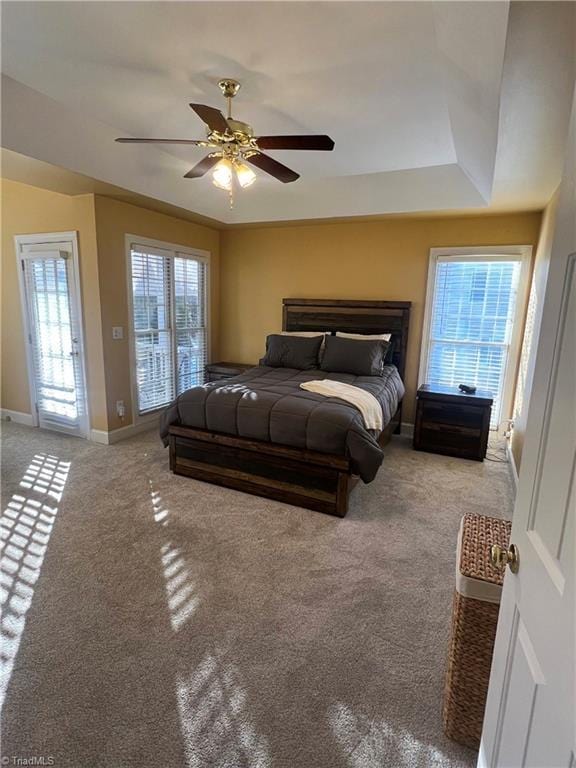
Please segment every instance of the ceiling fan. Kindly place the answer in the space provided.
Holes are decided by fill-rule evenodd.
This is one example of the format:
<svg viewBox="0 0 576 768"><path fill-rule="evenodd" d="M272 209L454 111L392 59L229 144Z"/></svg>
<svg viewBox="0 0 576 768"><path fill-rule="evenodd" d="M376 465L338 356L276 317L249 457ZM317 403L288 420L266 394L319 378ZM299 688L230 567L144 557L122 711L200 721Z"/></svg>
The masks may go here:
<svg viewBox="0 0 576 768"><path fill-rule="evenodd" d="M122 143L149 143L191 145L213 149L210 153L185 174L185 178L199 178L213 169L213 183L218 187L232 193L234 184L238 183L240 187L246 187L254 182L256 175L247 163L259 168L285 184L298 180L299 174L261 151L266 149L293 150L308 150L331 151L334 147L334 141L326 135L255 136L252 126L232 118L231 103L240 88L240 83L232 79L223 79L217 84L228 102L228 114L225 118L221 111L211 106L191 103L190 106L206 125L207 138L199 140L187 139L152 138L117 138L116 141Z"/></svg>

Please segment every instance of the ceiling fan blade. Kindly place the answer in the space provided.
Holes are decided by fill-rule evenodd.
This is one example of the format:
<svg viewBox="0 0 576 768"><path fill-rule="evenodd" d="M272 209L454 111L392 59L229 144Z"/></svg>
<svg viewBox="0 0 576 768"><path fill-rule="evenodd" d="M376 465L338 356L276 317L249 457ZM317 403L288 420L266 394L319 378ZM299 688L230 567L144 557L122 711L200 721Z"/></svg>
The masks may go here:
<svg viewBox="0 0 576 768"><path fill-rule="evenodd" d="M153 143L176 144L204 146L208 143L204 140L175 139L161 138L133 138L116 138L115 141L119 143Z"/></svg>
<svg viewBox="0 0 576 768"><path fill-rule="evenodd" d="M208 126L212 130L218 131L220 133L225 133L229 127L225 117L218 109L206 105L190 103L190 106L195 112Z"/></svg>
<svg viewBox="0 0 576 768"><path fill-rule="evenodd" d="M247 161L276 178L284 183L289 183L299 179L299 174L270 157L261 153L258 153L246 158Z"/></svg>
<svg viewBox="0 0 576 768"><path fill-rule="evenodd" d="M286 136L267 136L259 137L255 140L259 148L264 149L310 150L325 151L332 151L335 145L333 140L328 135L290 135Z"/></svg>
<svg viewBox="0 0 576 768"><path fill-rule="evenodd" d="M212 168L221 160L221 156L216 156L208 155L198 163L188 172L184 176L184 178L198 178L202 176Z"/></svg>

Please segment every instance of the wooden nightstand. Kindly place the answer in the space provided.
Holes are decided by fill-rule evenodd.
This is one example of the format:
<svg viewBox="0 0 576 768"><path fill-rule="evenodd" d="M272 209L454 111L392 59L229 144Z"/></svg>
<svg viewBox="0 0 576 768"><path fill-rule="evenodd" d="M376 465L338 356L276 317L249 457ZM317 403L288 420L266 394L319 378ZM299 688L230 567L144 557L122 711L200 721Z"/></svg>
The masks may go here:
<svg viewBox="0 0 576 768"><path fill-rule="evenodd" d="M216 363L211 363L206 365L206 381L211 382L231 378L239 375L255 366L248 364L244 364L228 362L218 362Z"/></svg>
<svg viewBox="0 0 576 768"><path fill-rule="evenodd" d="M486 454L493 397L489 392L479 390L473 395L461 393L456 387L448 387L429 385L423 385L418 389L413 443L414 449L483 461Z"/></svg>

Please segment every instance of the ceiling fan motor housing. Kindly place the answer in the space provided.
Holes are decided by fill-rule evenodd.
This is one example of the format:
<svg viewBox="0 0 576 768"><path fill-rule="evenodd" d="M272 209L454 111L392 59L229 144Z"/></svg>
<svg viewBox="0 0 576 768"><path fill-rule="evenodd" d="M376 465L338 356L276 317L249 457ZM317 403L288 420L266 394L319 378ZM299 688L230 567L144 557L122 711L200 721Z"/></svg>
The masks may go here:
<svg viewBox="0 0 576 768"><path fill-rule="evenodd" d="M248 141L254 134L252 126L246 123L236 120L237 119L228 118L227 122L228 122L231 131L234 135L238 134L240 138L246 137Z"/></svg>
<svg viewBox="0 0 576 768"><path fill-rule="evenodd" d="M218 85L222 92L225 98L233 98L238 92L241 86L239 82L233 79L226 78L219 81Z"/></svg>

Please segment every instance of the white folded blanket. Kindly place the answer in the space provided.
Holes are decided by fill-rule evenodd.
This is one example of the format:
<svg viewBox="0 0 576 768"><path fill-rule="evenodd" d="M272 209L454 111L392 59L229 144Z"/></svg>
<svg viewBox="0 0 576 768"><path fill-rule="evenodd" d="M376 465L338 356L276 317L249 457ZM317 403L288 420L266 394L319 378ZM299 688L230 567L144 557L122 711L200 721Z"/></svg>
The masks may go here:
<svg viewBox="0 0 576 768"><path fill-rule="evenodd" d="M383 420L382 407L376 398L370 393L358 387L329 379L325 379L301 383L299 388L328 397L335 397L350 403L360 411L366 428L381 431L383 427Z"/></svg>

